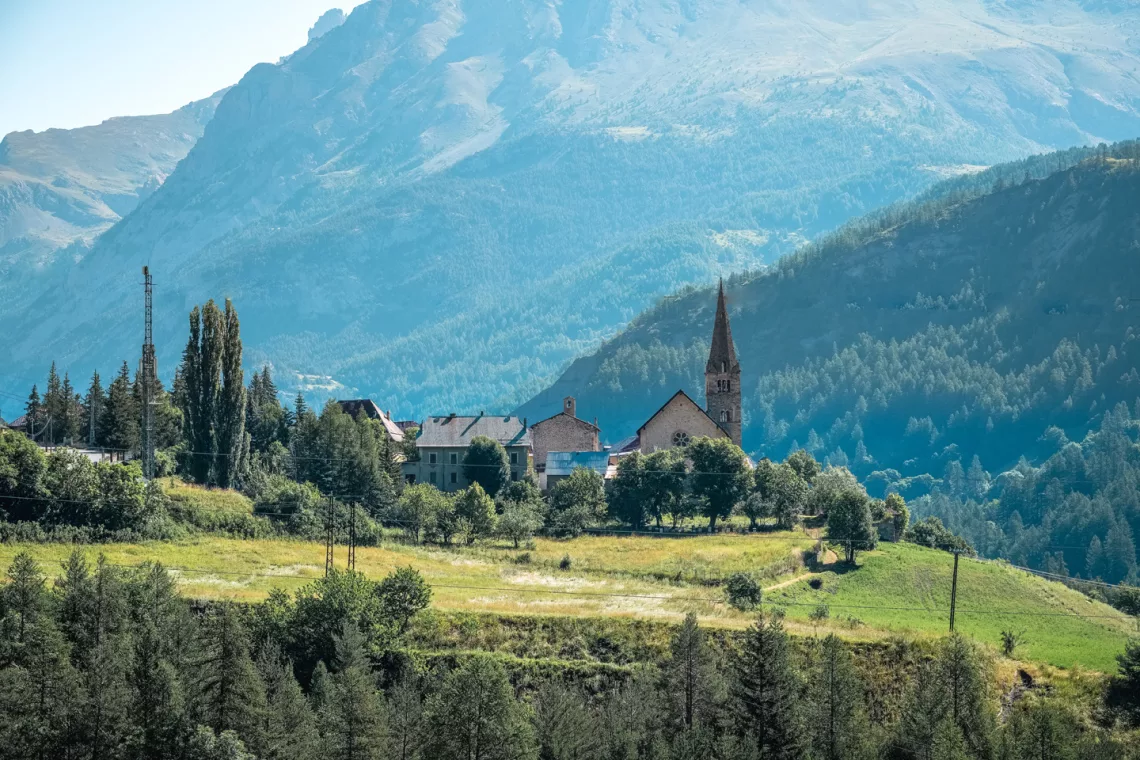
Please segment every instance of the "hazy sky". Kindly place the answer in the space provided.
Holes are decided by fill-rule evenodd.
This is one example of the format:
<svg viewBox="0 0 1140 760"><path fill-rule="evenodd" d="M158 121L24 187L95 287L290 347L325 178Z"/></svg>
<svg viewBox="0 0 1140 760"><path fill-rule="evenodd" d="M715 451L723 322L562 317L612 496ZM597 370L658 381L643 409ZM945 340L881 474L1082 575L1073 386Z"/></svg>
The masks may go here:
<svg viewBox="0 0 1140 760"><path fill-rule="evenodd" d="M272 62L306 44L307 31L324 11L338 6L348 12L360 0L0 0L0 136L16 130L91 125L112 116L166 113L236 82L257 62Z"/></svg>

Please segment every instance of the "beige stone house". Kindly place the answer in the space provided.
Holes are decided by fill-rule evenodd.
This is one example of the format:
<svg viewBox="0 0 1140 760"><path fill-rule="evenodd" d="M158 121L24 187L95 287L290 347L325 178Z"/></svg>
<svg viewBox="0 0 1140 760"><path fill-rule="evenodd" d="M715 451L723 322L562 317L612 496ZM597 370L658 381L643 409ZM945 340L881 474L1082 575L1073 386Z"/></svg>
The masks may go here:
<svg viewBox="0 0 1140 760"><path fill-rule="evenodd" d="M574 397L566 397L563 401L562 411L551 417L536 423L530 427L531 440L535 470L540 476L544 472L548 453L552 451L567 452L600 452L600 430L596 425L576 417L576 402Z"/></svg>

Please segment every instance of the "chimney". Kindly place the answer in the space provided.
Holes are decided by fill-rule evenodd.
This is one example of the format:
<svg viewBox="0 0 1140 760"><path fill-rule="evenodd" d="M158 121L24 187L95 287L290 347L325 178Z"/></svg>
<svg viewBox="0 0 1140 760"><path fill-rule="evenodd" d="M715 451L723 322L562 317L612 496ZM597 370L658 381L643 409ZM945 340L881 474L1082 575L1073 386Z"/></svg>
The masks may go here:
<svg viewBox="0 0 1140 760"><path fill-rule="evenodd" d="M564 407L563 411L568 415L576 418L576 401L573 396L569 396L564 399Z"/></svg>

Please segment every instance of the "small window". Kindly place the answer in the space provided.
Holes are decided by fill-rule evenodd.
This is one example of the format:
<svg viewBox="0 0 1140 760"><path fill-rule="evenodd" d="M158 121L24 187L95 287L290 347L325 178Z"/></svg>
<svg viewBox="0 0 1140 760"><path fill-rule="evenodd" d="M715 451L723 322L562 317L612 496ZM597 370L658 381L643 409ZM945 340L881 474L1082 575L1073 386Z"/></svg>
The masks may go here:
<svg viewBox="0 0 1140 760"><path fill-rule="evenodd" d="M675 447L685 447L689 445L690 441L690 436L684 431L676 431L673 435L672 442Z"/></svg>
<svg viewBox="0 0 1140 760"><path fill-rule="evenodd" d="M453 472L450 473L450 482L453 484L457 483L457 473L453 471Z"/></svg>
<svg viewBox="0 0 1140 760"><path fill-rule="evenodd" d="M518 465L518 452L510 452L510 461L511 465Z"/></svg>
<svg viewBox="0 0 1140 760"><path fill-rule="evenodd" d="M428 463L432 465L437 464L437 453L431 451L428 456Z"/></svg>
<svg viewBox="0 0 1140 760"><path fill-rule="evenodd" d="M720 423L726 423L730 421L729 417L729 413L726 411L720 411Z"/></svg>
<svg viewBox="0 0 1140 760"><path fill-rule="evenodd" d="M450 458L450 463L455 466L458 462L458 457L457 453L451 453Z"/></svg>
<svg viewBox="0 0 1140 760"><path fill-rule="evenodd" d="M519 480L519 475L517 471L512 471L511 474L511 481L515 482Z"/></svg>
<svg viewBox="0 0 1140 760"><path fill-rule="evenodd" d="M437 474L434 470L429 473L429 480L431 484L435 484L437 480Z"/></svg>

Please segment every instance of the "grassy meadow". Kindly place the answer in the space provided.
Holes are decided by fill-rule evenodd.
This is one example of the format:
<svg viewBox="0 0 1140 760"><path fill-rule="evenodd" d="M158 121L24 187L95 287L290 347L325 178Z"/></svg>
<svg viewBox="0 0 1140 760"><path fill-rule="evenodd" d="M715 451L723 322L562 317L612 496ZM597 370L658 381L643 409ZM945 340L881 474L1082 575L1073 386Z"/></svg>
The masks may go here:
<svg viewBox="0 0 1140 760"><path fill-rule="evenodd" d="M445 549L393 543L357 549L357 570L378 579L400 566L415 566L433 586L433 604L441 610L518 615L617 617L675 622L692 610L709 626L739 628L749 625L752 615L730 608L713 582L737 571L753 572L766 587L765 604L786 608L789 628L804 635L833 632L852 640L876 640L898 635L914 638L941 636L947 629L953 556L908 544L883 544L878 551L861 554L857 570L833 564L812 572L802 567L800 552L814 541L804 533L685 537L586 537L561 541L538 538L529 549L515 550L504 544ZM1130 619L1059 584L1048 582L999 563L963 559L960 566L957 629L995 647L1003 629L1025 632L1020 658L1060 667L1110 671L1131 630ZM199 598L257 601L274 588L293 590L324 574L323 544L288 540L245 540L203 536L182 541L85 547L92 560L101 553L113 564L132 565L157 560L175 572L184 593ZM52 544L0 544L0 564L6 566L18 551L28 550L53 574L72 547ZM812 619L811 613L826 604L827 619ZM345 547L337 547L337 567L345 566ZM571 557L568 570L558 567L564 556Z"/></svg>

